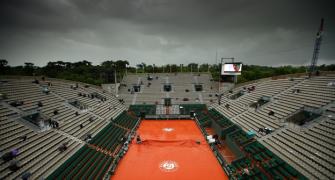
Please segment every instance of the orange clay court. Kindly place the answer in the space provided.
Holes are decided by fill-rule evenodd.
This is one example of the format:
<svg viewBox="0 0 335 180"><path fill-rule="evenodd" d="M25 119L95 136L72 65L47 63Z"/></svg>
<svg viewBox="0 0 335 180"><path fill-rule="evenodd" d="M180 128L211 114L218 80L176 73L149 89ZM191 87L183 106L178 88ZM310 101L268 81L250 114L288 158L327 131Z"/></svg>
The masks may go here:
<svg viewBox="0 0 335 180"><path fill-rule="evenodd" d="M142 120L139 128L137 132L140 136L142 140L141 144L136 144L136 138L133 140L129 150L125 156L120 162L112 179L115 180L130 180L134 179L149 180L170 180L174 179L189 180L204 180L202 179L221 180L228 179L228 176L224 172L196 124L193 120Z"/></svg>

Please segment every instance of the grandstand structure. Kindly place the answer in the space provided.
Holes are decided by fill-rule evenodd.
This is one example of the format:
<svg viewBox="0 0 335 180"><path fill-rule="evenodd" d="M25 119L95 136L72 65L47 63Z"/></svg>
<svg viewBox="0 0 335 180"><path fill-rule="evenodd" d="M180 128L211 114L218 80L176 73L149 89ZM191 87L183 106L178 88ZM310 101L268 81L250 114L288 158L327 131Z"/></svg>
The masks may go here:
<svg viewBox="0 0 335 180"><path fill-rule="evenodd" d="M105 127L113 126L113 128L122 130L120 134L126 131L114 125L110 125L110 119L118 117L127 108L113 95L105 92L100 88L94 87L90 85L74 82L54 79L48 79L44 81L40 78L26 77L20 77L18 78L1 78L0 91L3 96L0 103L1 131L0 150L3 156L15 150L19 152L17 156L9 157L8 160L1 159L0 174L0 179L18 179L26 173L31 174L31 179L42 179L47 177L74 154L84 150L84 149L98 155L113 158L106 153L102 153L91 147L86 146L88 137L95 137ZM50 128L44 131L38 128L38 126L28 121L19 120L22 115L31 111L44 115L52 126L57 122L57 128ZM86 109L79 109L68 102L74 99L86 105ZM12 106L13 102L21 102L16 106ZM94 97L98 94L104 97ZM44 91L46 86L49 91ZM13 159L16 164L12 165ZM105 161L110 161L107 157ZM114 150L111 147L109 151ZM17 166L17 171L14 166Z"/></svg>
<svg viewBox="0 0 335 180"><path fill-rule="evenodd" d="M318 76L310 78L304 77L269 80L257 83L249 84L245 86L255 86L255 90L245 94L234 100L230 98L231 95L242 90L244 86L233 89L233 92L223 96L221 100L221 106L217 104L212 104L212 107L238 125L245 131L254 130L260 143L276 154L310 179L331 179L334 175L335 163L334 165L335 121L334 115L335 99L335 87L331 84L335 79L335 74L329 74L324 76ZM318 111L321 111L321 115L313 121L300 125L287 121L287 119L298 111L304 109L304 107L311 107ZM249 106L263 96L271 96L271 101L256 109ZM259 133L259 128L270 127L274 132L265 136ZM230 104L229 108L224 107L225 104ZM270 110L275 114L269 115ZM299 88L299 92L295 91Z"/></svg>
<svg viewBox="0 0 335 180"><path fill-rule="evenodd" d="M164 104L164 98L171 98L172 104L187 104L194 103L207 104L217 99L214 96L218 88L218 83L213 82L211 75L208 73L157 73L153 74L131 74L125 77L121 83L120 97L124 99L126 105L137 104ZM140 91L138 92L131 93L134 86L140 86ZM171 91L164 91L164 85L171 85ZM201 90L197 91L195 87L197 85L201 85Z"/></svg>
<svg viewBox="0 0 335 180"><path fill-rule="evenodd" d="M194 119L204 136L218 136L218 143L214 144L208 143L224 172L232 179L334 179L335 172L335 73L322 73L318 76L297 76L277 78L270 78L248 83L218 92L218 83L213 81L209 73L180 73L176 74L164 73L156 74L128 74L121 82L119 94L108 93L100 87L71 81L39 77L0 77L0 154L0 179L19 179L26 176L32 179L78 178L87 179L113 179L113 174L118 172L117 168L131 145L142 119Z"/></svg>

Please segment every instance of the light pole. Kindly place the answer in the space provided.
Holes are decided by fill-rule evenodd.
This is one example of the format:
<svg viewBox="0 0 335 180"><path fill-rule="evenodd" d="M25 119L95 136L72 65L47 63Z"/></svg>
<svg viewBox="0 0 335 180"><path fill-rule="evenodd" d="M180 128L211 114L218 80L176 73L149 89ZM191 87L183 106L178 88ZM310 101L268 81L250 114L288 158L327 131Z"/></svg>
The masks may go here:
<svg viewBox="0 0 335 180"><path fill-rule="evenodd" d="M116 70L116 64L113 64L114 68L114 74L115 88L115 93L117 97L118 94L118 90L117 83Z"/></svg>

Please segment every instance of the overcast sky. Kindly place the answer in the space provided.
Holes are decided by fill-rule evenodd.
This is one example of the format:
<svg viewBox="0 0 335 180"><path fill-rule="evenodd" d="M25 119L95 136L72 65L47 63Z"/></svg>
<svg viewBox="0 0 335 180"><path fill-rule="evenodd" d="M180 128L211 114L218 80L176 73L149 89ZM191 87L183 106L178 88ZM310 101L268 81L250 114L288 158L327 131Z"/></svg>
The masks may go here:
<svg viewBox="0 0 335 180"><path fill-rule="evenodd" d="M274 66L290 64L295 65L309 64L311 60L315 38L321 18L325 17L325 29L319 57L319 64L335 64L335 14L333 0L231 0L96 0L0 0L0 58L8 61L10 65L20 65L26 62L32 62L36 65L43 66L49 61L73 61L88 60L97 65L106 60L127 60L133 65L142 62L149 64L185 64L193 62L200 63L216 63L216 50L219 57L235 57L236 61L241 61L245 64L267 65Z"/></svg>

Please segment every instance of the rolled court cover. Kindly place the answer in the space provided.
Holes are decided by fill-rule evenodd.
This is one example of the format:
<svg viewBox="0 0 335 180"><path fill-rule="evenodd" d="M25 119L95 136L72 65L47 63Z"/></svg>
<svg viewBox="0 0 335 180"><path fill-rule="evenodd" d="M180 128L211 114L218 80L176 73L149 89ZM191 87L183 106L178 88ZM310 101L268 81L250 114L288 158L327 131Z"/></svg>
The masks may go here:
<svg viewBox="0 0 335 180"><path fill-rule="evenodd" d="M131 180L135 179L142 180L200 180L206 179L215 180L221 180L228 179L227 175L224 172L204 138L196 124L193 120L164 120L160 121L154 120L143 120L137 132L140 136L143 142L140 144L136 144L136 137L131 144L129 150L120 162L115 173L111 178L114 180Z"/></svg>

